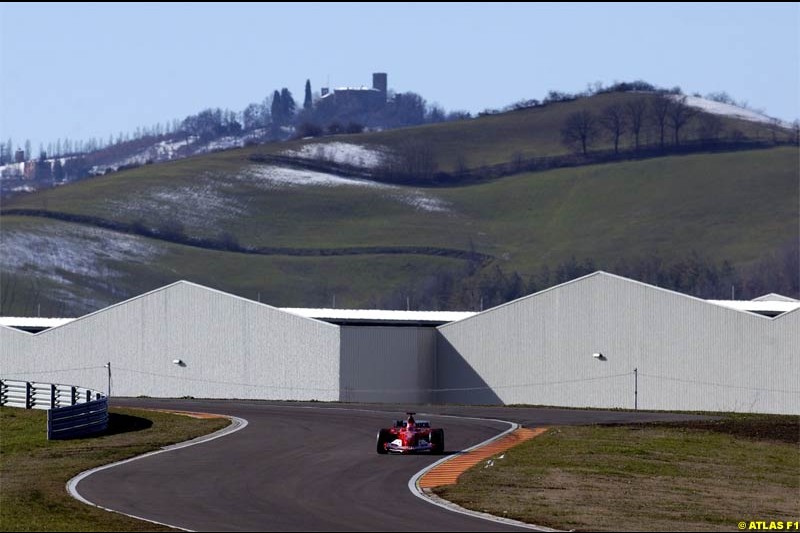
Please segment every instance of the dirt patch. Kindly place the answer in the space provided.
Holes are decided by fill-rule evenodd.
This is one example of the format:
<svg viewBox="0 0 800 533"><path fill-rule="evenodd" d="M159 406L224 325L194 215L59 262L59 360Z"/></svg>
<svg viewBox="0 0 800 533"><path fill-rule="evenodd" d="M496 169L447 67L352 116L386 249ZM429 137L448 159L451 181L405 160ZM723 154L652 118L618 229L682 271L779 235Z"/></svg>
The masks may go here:
<svg viewBox="0 0 800 533"><path fill-rule="evenodd" d="M764 440L800 444L800 416L780 415L729 415L723 418L715 420L705 420L678 422L650 423L645 425L698 430L705 430L753 440Z"/></svg>

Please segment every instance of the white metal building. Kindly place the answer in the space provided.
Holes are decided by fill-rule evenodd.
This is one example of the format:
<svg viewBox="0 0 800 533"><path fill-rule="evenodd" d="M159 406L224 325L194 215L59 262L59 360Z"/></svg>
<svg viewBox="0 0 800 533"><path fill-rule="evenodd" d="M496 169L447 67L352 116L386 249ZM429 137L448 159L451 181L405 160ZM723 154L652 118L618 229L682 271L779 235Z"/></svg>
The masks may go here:
<svg viewBox="0 0 800 533"><path fill-rule="evenodd" d="M75 384L107 392L107 362L111 363L112 395L166 397L312 399L339 400L339 327L327 323L300 317L259 303L187 282L178 282L34 335L0 326L1 375L8 378Z"/></svg>
<svg viewBox="0 0 800 533"><path fill-rule="evenodd" d="M111 362L112 396L130 396L367 401L385 402L514 403L584 407L734 411L800 414L800 302L771 294L752 302L709 302L609 274L598 272L483 312L460 315L317 310L283 310L187 282L179 282L35 334L0 325L0 377L73 384L105 391L108 385L107 363Z"/></svg>
<svg viewBox="0 0 800 533"><path fill-rule="evenodd" d="M774 317L735 309L602 272L598 272L486 311L474 317L440 327L437 346L438 401L465 403L518 403L586 407L680 410L733 411L800 414L800 304L795 303L792 310Z"/></svg>

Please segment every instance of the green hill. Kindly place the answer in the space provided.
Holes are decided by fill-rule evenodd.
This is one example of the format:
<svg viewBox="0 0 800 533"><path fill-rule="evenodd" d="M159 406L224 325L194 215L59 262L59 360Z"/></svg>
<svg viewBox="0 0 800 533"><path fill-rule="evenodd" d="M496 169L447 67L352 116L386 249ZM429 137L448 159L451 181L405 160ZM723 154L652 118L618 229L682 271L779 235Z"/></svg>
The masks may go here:
<svg viewBox="0 0 800 533"><path fill-rule="evenodd" d="M570 111L589 104L599 109L613 99L631 98L630 94L613 94L466 121L377 133L256 146L116 173L14 199L3 204L0 312L4 314L48 314L74 314L97 308L178 279L187 279L280 306L331 306L350 307L405 306L407 296L413 307L474 307L489 290L483 282L494 275L521 278L526 283L546 267L552 269L574 257L607 268L619 262L657 256L668 263L694 255L745 270L778 250L798 247L799 168L797 147L677 155L522 173L472 185L413 187L355 179L331 173L260 162L257 157L306 150L311 156L325 142L356 149L352 154L387 153L411 141L429 146L442 168L503 163L524 148L540 155L564 155L557 124ZM725 128L767 138L769 127L725 119ZM497 303L502 296L495 293L485 304ZM471 292L469 297L454 296L456 291ZM321 151L314 164L328 159Z"/></svg>
<svg viewBox="0 0 800 533"><path fill-rule="evenodd" d="M649 107L657 96L651 93L613 92L566 102L560 102L467 120L385 131L366 135L350 135L327 138L321 142L357 142L365 145L400 150L407 146L413 148L428 147L433 154L438 169L447 172L509 162L517 158L557 156L569 154L571 150L562 143L561 131L570 115L585 109L599 119L604 110L613 105L624 106L640 99ZM700 113L686 125L680 136L684 142L742 142L785 142L793 138L789 130L774 125L741 120L724 116L717 116L709 122L718 122L718 131L705 120L709 115ZM660 140L659 128L646 115L639 134L642 147L659 145ZM599 136L591 146L592 150L613 150L613 141L598 123ZM254 148L252 153L272 153L285 148L281 145ZM630 149L633 141L628 128L621 141L621 149ZM672 129L668 126L665 131L667 145L672 144Z"/></svg>

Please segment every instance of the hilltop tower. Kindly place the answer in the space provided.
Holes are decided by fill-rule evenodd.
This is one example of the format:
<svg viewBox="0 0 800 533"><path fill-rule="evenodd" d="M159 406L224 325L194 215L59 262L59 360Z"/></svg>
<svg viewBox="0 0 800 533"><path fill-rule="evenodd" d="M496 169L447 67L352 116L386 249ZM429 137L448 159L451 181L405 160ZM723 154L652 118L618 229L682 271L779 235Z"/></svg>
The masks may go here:
<svg viewBox="0 0 800 533"><path fill-rule="evenodd" d="M387 81L387 73L373 73L373 88L381 92L384 103L386 101L387 89L388 86Z"/></svg>

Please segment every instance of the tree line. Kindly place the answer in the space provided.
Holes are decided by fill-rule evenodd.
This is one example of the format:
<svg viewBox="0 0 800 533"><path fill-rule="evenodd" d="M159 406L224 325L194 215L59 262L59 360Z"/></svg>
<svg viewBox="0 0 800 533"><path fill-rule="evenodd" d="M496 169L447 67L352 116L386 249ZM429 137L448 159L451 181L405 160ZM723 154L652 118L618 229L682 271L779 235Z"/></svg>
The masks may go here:
<svg viewBox="0 0 800 533"><path fill-rule="evenodd" d="M687 104L687 96L678 94L657 93L647 97L643 96L631 99L623 103L612 103L597 113L584 109L568 114L561 130L561 139L564 145L585 157L599 141L606 140L612 142L614 155L620 154L625 136L630 137L630 149L636 153L646 145L664 150L669 145L678 147L689 141L688 131L692 125L693 143L712 144L721 142L724 131L724 124L720 116L703 111ZM775 144L786 142L797 144L800 140L800 126L796 121L790 131L781 130L774 122L767 126ZM732 130L727 139L735 142L747 140L745 134L739 130Z"/></svg>
<svg viewBox="0 0 800 533"><path fill-rule="evenodd" d="M299 107L290 90L285 87L275 90L260 102L250 103L240 111L218 108L208 108L184 118L137 128L133 131L82 140L65 138L39 145L38 153L33 152L30 140L25 141L24 148L15 144L12 138L0 143L0 166L13 162L18 149L24 150L24 160L32 160L45 154L50 158L80 157L99 151L118 153L138 147L144 141L151 143L193 137L205 142L225 136L252 133L251 142L279 140L292 136L313 136L327 134L358 133L369 127L392 128L471 118L467 111L446 112L439 104L430 104L419 94L413 92L395 93L389 90L386 105L376 109L342 103L336 106L321 105L321 94L312 91L310 80L306 80L303 104ZM103 156L94 159L109 159Z"/></svg>
<svg viewBox="0 0 800 533"><path fill-rule="evenodd" d="M29 139L23 144L26 161L46 153L50 157L75 157L98 151L123 152L143 140L151 143L183 136L193 136L204 141L245 132L261 134L251 136L252 142L282 139L294 134L298 137L345 133L358 133L369 127L392 128L472 118L468 111L446 111L437 104L431 104L415 92L388 93L386 105L368 109L355 102L321 106L321 95L312 91L310 80L306 80L303 103L300 107L287 87L275 90L261 102L250 104L239 112L218 108L209 108L181 119L138 128L133 131L83 140L61 139L40 146L34 155ZM617 82L606 88L599 83L590 84L586 91L578 93L550 90L543 99L520 100L501 109L486 109L478 115L484 115L538 107L612 92L646 92L658 95L655 99L642 97L624 104L612 105L597 115L585 110L571 114L562 128L562 142L586 156L602 137L612 139L615 153L620 151L623 136L630 135L633 150L640 149L655 127L658 145L663 148L668 141L676 146L683 142L686 126L691 123L696 125L698 139L716 140L722 131L722 121L715 115L699 112L686 104L680 88L663 89L641 80L629 82ZM13 162L17 147L9 137L5 143L0 143L0 165ZM706 99L748 108L747 102L737 102L725 92L707 93ZM800 142L800 123L796 120L790 134L792 142Z"/></svg>
<svg viewBox="0 0 800 533"><path fill-rule="evenodd" d="M601 270L666 289L704 299L749 300L773 292L800 299L800 252L796 244L790 243L750 265L737 267L727 260L717 261L693 251L683 258L671 259L656 254L643 257L624 259L611 263L598 262L590 258L579 260L573 257L553 265L544 265L537 272L527 275L514 270L508 271L496 262L485 264L473 261L459 269L452 270L443 269L414 283L402 286L375 302L385 308L405 308L408 301L412 309L439 310L478 310L487 309Z"/></svg>

